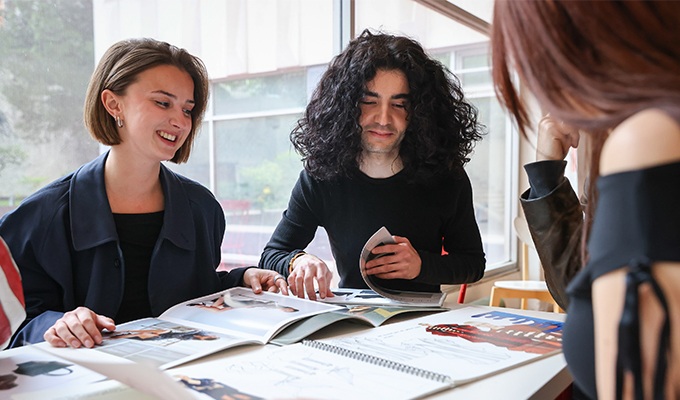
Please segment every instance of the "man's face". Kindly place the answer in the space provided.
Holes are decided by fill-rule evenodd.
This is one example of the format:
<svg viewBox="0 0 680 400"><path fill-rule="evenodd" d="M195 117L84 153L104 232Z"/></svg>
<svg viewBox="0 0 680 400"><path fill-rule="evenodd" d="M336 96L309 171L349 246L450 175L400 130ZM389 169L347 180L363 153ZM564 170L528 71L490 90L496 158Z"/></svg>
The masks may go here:
<svg viewBox="0 0 680 400"><path fill-rule="evenodd" d="M409 90L407 78L401 70L378 70L374 78L366 84L366 90L360 102L360 109L361 113L359 122L362 128L362 147L364 154L371 153L379 153L396 157L399 153L399 148L408 124L407 118L408 114L407 110Z"/></svg>

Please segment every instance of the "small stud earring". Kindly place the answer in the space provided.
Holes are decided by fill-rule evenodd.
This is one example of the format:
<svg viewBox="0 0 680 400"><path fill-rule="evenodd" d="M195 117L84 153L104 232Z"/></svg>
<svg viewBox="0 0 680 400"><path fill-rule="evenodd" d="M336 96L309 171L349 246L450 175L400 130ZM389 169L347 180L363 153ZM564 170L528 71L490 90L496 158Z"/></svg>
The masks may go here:
<svg viewBox="0 0 680 400"><path fill-rule="evenodd" d="M116 116L115 118L117 126L120 128L124 127L123 126L123 120L119 117L121 116Z"/></svg>

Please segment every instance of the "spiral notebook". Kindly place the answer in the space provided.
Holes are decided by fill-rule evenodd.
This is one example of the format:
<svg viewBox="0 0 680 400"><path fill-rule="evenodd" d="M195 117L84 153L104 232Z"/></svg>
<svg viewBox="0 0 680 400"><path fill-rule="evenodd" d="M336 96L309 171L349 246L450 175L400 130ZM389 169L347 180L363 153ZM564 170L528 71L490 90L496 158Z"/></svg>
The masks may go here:
<svg viewBox="0 0 680 400"><path fill-rule="evenodd" d="M168 371L175 379L184 380L187 387L197 391L204 387L221 387L228 393L253 398L313 398L372 399L379 398L402 399L418 398L483 378L560 352L562 322L510 313L487 307L466 307L450 311L379 327L366 332L332 339L310 341L279 347L268 345L255 352ZM193 385L189 382L201 382Z"/></svg>
<svg viewBox="0 0 680 400"><path fill-rule="evenodd" d="M410 399L441 391L451 386L452 382L444 375L399 364L314 341L304 341L296 344L279 347L270 345L260 348L255 352L165 371L175 379L183 383L191 390L205 394L205 388L218 389L220 395L229 395L233 398L260 399L382 399ZM217 392L211 391L211 397Z"/></svg>

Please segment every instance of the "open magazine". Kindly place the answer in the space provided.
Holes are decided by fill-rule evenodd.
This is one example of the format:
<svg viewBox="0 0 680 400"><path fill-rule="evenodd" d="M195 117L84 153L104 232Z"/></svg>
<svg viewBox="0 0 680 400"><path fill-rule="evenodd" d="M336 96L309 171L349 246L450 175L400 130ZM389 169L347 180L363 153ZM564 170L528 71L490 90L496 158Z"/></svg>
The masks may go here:
<svg viewBox="0 0 680 400"><path fill-rule="evenodd" d="M353 334L333 339L309 341L281 347L265 346L255 352L173 369L165 372L197 392L203 392L208 388L216 388L237 398L336 398L371 399L375 398L406 399L418 398L480 379L561 352L562 322L500 311L486 307L466 307L380 327L358 334Z"/></svg>
<svg viewBox="0 0 680 400"><path fill-rule="evenodd" d="M346 305L343 308L325 313L315 315L305 319L297 321L287 327L279 334L271 340L271 343L283 345L295 343L328 326L336 322L345 320L375 327L379 326L392 317L406 313L442 312L448 309L441 307L383 306Z"/></svg>
<svg viewBox="0 0 680 400"><path fill-rule="evenodd" d="M104 375L97 374L85 368L41 351L34 346L24 346L0 352L0 399L14 399L27 393L39 392L43 391L47 393L56 389L67 386L80 387L106 379ZM42 398L54 398L50 396Z"/></svg>
<svg viewBox="0 0 680 400"><path fill-rule="evenodd" d="M266 292L255 294L250 288L236 287L221 292L187 301L174 306L167 310L157 318L146 318L118 325L114 332L105 332L103 343L92 349L52 348L48 350L59 356L77 362L73 357L104 358L108 355L166 369L205 356L224 349L247 344L264 344L268 342L285 327L296 321L312 316L341 308L340 306L311 301L290 296Z"/></svg>
<svg viewBox="0 0 680 400"><path fill-rule="evenodd" d="M333 290L335 296L321 300L328 303L359 305L390 306L431 307L442 306L446 297L446 293L438 292L434 293L428 292L398 291L381 286L379 282L372 275L367 275L365 266L367 262L381 256L371 253L374 248L386 244L391 244L395 243L390 232L384 227L382 227L370 237L364 246L360 254L359 265L362 276L370 290L360 289L346 289L342 288Z"/></svg>
<svg viewBox="0 0 680 400"><path fill-rule="evenodd" d="M81 359L72 361L124 383L133 389L106 387L108 399L136 399L139 392L163 399L212 398L268 399L273 398L376 398L407 399L418 398L484 378L561 352L563 315L538 317L487 307L473 307L469 306L375 328L358 334L349 334L330 339L306 341L286 346L264 345L243 353L168 369L163 372L152 366L119 358L120 363L104 362L98 357L87 357L90 352L74 350ZM72 394L95 393L102 390L86 380L84 387ZM53 365L54 370L65 365ZM80 397L58 397L71 399Z"/></svg>

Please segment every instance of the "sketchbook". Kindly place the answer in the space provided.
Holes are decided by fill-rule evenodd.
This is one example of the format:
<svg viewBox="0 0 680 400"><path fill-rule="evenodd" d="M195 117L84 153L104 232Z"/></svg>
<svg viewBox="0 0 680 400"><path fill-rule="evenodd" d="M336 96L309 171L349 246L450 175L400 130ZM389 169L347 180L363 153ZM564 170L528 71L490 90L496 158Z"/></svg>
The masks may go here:
<svg viewBox="0 0 680 400"><path fill-rule="evenodd" d="M371 290L351 289L343 289L333 290L335 296L321 300L328 303L362 305L376 305L389 306L408 305L412 307L425 307L442 306L446 297L446 293L438 292L434 293L426 292L396 291L382 286L376 278L371 275L366 274L366 263L371 260L381 256L371 253L374 248L386 244L391 244L395 243L390 232L383 226L370 237L362 249L359 260L359 265L362 277L367 285Z"/></svg>
<svg viewBox="0 0 680 400"><path fill-rule="evenodd" d="M46 349L63 358L77 362L82 358L103 359L108 355L165 369L229 348L247 344L265 344L284 328L296 321L322 313L337 310L340 306L311 301L267 292L256 294L249 288L236 287L221 292L187 301L172 307L157 318L146 318L118 325L115 331L103 333L104 339L102 344L92 349L52 348Z"/></svg>
<svg viewBox="0 0 680 400"><path fill-rule="evenodd" d="M375 327L379 326L389 319L395 316L407 313L443 312L448 309L440 307L426 307L394 306L381 307L358 305L347 305L340 309L320 314L295 322L287 327L271 341L271 343L283 345L295 343L332 324L341 321L347 321L354 322Z"/></svg>
<svg viewBox="0 0 680 400"><path fill-rule="evenodd" d="M221 394L239 395L245 398L305 398L372 399L379 398L402 399L418 398L480 379L561 352L562 322L520 315L483 307L467 307L375 328L362 334L354 334L334 339L310 341L279 347L268 345L247 354L174 369L165 372L198 393L209 387Z"/></svg>
<svg viewBox="0 0 680 400"><path fill-rule="evenodd" d="M560 352L562 347L562 321L530 317L493 308L470 306L381 327L361 334L321 341L329 346L351 349L357 352L383 358L391 362L403 364L448 376L454 384L462 384Z"/></svg>

